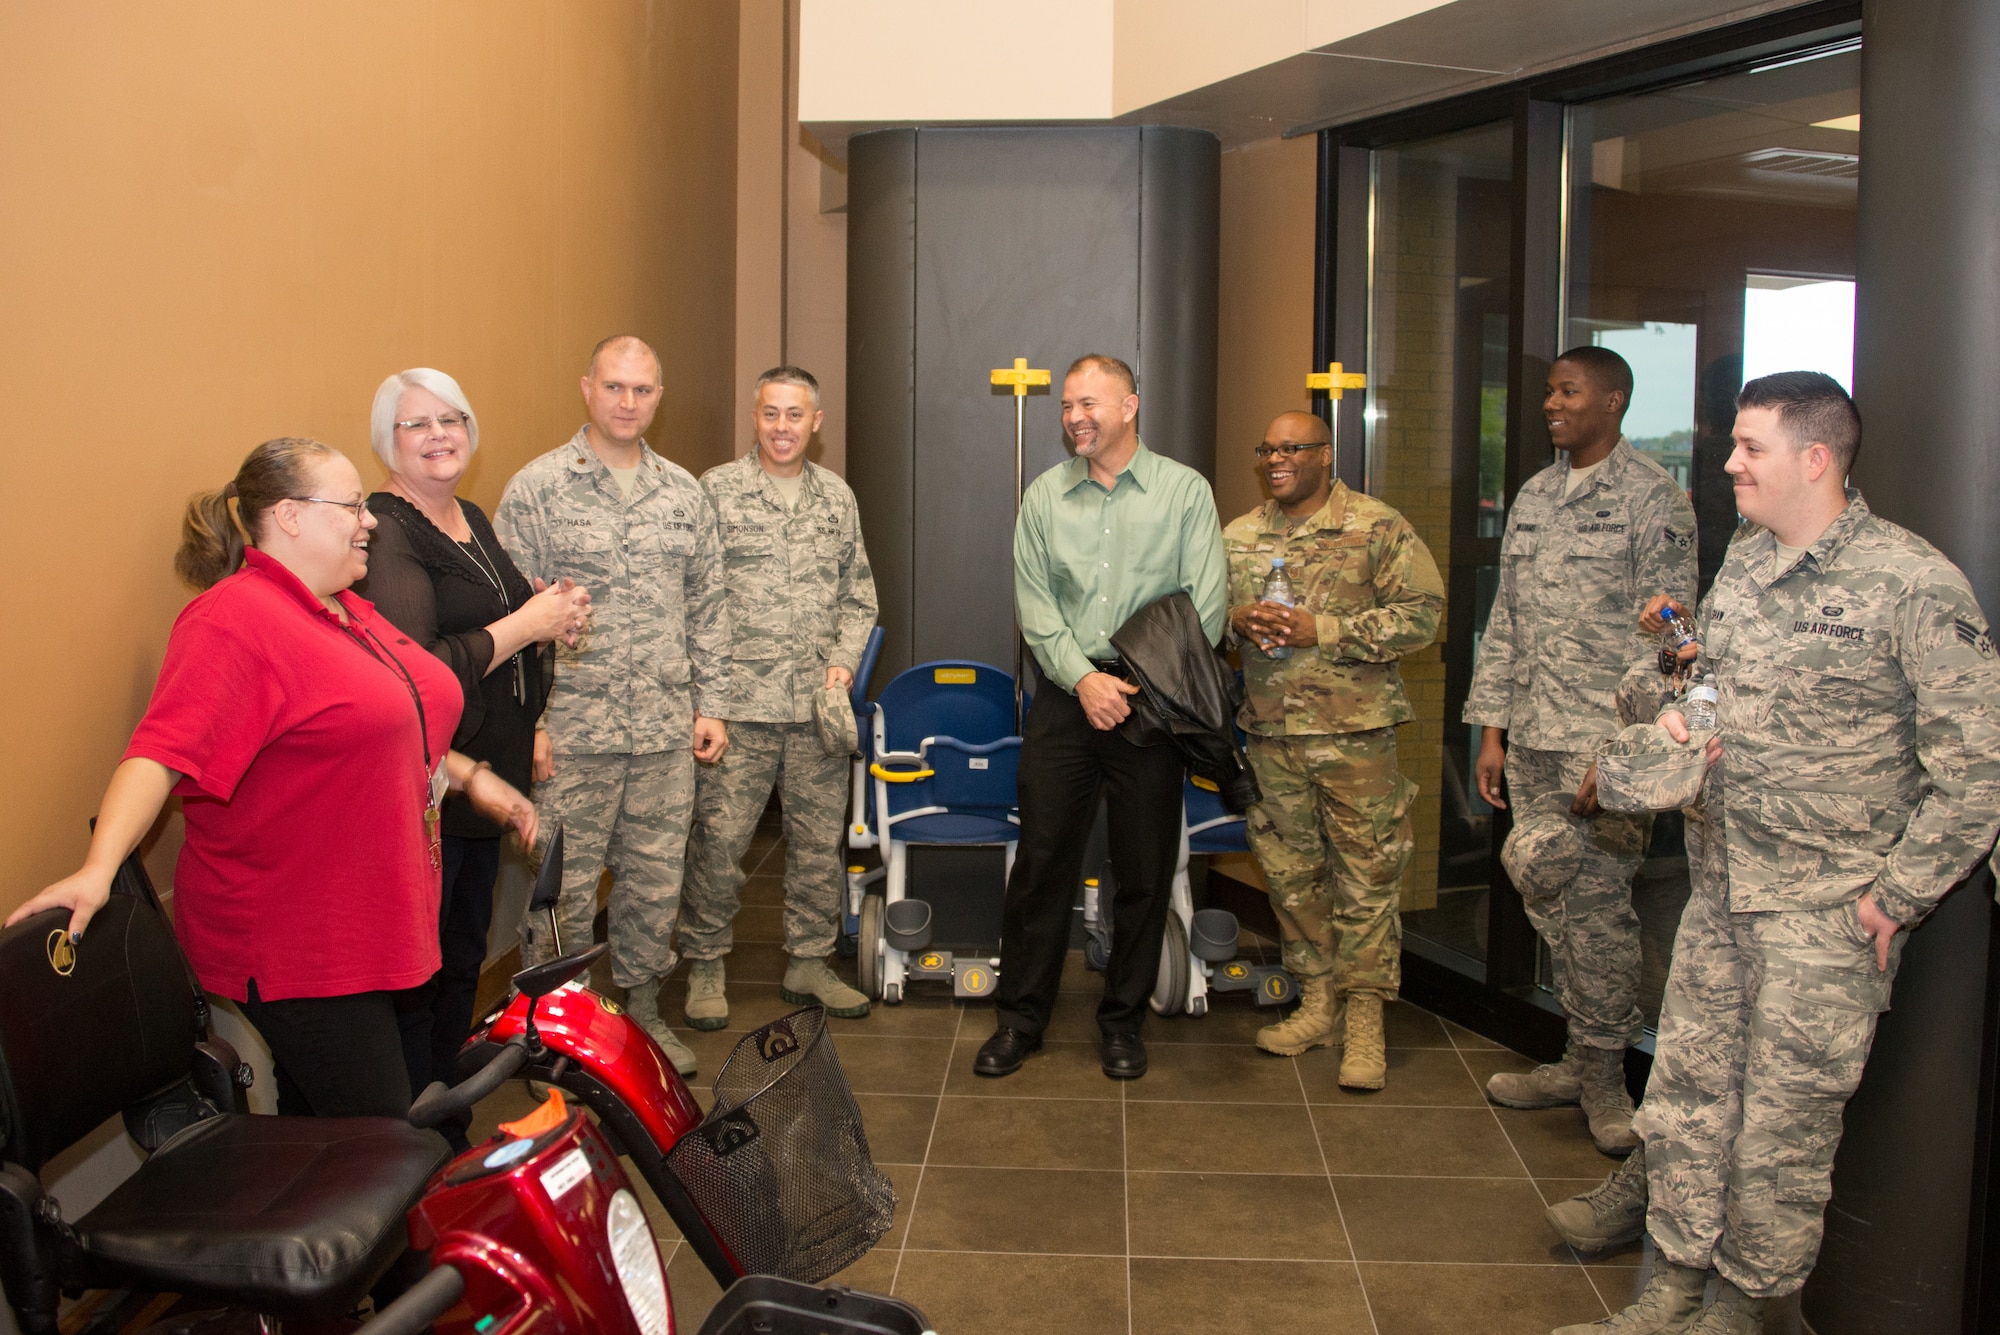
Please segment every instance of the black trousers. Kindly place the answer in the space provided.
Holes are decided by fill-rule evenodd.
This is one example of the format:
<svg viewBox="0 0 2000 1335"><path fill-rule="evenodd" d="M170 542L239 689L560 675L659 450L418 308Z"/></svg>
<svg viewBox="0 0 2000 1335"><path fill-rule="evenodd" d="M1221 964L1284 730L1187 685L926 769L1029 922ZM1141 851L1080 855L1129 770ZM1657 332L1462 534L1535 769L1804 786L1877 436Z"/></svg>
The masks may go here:
<svg viewBox="0 0 2000 1335"><path fill-rule="evenodd" d="M406 1116L412 1101L397 1015L398 1001L418 989L401 992L377 991L341 996L263 1001L253 978L242 1010L270 1049L274 1058L279 1114L290 1116Z"/></svg>
<svg viewBox="0 0 2000 1335"><path fill-rule="evenodd" d="M1025 725L1018 784L1021 831L1004 905L1000 976L995 996L999 1024L1038 1035L1045 1030L1055 1003L1083 866L1084 848L1101 796L1105 797L1115 894L1109 907L1114 939L1097 1020L1103 1033L1138 1034L1155 986L1182 820L1183 761L1173 746L1135 747L1117 732L1094 729L1075 696L1046 681L1036 693Z"/></svg>
<svg viewBox="0 0 2000 1335"><path fill-rule="evenodd" d="M457 1054L470 1033L481 974L486 958L501 849L501 839L446 836L441 839L442 885L439 921L441 968L423 988L423 1004L400 1011L412 1091L419 1092L433 1079L450 1083Z"/></svg>
<svg viewBox="0 0 2000 1335"><path fill-rule="evenodd" d="M441 966L430 980L398 998L397 1015L410 1087L414 1098L435 1079L451 1084L457 1055L470 1033L481 974L486 957L501 850L501 838L470 838L446 835L441 839L442 885L439 922ZM472 1114L467 1110L437 1125L455 1149L463 1150Z"/></svg>

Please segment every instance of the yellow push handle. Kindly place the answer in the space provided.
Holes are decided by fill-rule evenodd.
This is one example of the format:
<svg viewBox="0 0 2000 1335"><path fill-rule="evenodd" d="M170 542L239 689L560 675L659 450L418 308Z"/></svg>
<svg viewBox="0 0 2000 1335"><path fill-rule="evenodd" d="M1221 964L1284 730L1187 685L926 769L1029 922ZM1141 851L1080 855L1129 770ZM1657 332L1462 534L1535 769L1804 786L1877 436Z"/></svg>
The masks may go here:
<svg viewBox="0 0 2000 1335"><path fill-rule="evenodd" d="M1366 387L1367 379L1364 374L1345 372L1342 363L1330 362L1325 373L1309 374L1306 378L1306 388L1328 392L1335 401L1343 398L1343 390L1358 390Z"/></svg>
<svg viewBox="0 0 2000 1335"><path fill-rule="evenodd" d="M933 777L936 771L928 768L911 771L893 771L885 769L880 762L872 762L869 767L870 773L876 778L889 783L909 783Z"/></svg>

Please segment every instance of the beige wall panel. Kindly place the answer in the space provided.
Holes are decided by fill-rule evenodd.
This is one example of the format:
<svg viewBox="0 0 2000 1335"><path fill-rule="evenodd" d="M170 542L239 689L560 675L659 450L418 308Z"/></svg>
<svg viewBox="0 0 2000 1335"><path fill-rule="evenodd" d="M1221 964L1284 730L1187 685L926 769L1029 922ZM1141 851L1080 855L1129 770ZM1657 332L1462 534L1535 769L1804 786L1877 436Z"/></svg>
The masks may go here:
<svg viewBox="0 0 2000 1335"><path fill-rule="evenodd" d="M252 444L275 434L315 434L343 447L375 479L365 432L371 391L390 370L435 364L460 378L482 419L482 445L468 493L489 509L518 465L564 439L582 418L575 381L590 344L611 330L634 330L661 347L671 383L652 439L693 469L728 458L732 401L737 6L608 0L495 4L370 0L334 6L18 4L0 11L0 219L0 428L22 505L0 539L0 559L35 608L4 690L4 907L77 865L86 820L148 697L171 621L187 597L168 569L184 497L225 481Z"/></svg>
<svg viewBox="0 0 2000 1335"><path fill-rule="evenodd" d="M1253 449L1270 420L1280 412L1311 407L1303 379L1311 369L1316 175L1315 139L1304 137L1288 141L1272 138L1222 153L1221 165L1216 500L1224 524L1268 499L1254 471Z"/></svg>
<svg viewBox="0 0 2000 1335"><path fill-rule="evenodd" d="M786 157L794 131L788 112L786 49L786 0L740 0L737 90L736 340L731 451L746 454L754 445L750 419L755 377L782 361L785 339Z"/></svg>
<svg viewBox="0 0 2000 1335"><path fill-rule="evenodd" d="M846 458L846 334L847 322L845 161L834 162L798 125L797 79L800 70L798 0L792 0L795 18L791 29L794 90L787 127L787 255L786 348L788 360L812 373L820 383L825 416L810 458L844 477ZM827 198L837 190L838 200Z"/></svg>

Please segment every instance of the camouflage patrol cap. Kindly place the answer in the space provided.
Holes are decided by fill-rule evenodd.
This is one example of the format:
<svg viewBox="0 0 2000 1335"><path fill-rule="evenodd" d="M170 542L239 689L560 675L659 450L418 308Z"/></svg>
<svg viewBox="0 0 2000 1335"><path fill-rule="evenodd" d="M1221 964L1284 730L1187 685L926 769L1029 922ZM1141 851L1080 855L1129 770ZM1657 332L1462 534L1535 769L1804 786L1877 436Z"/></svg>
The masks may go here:
<svg viewBox="0 0 2000 1335"><path fill-rule="evenodd" d="M1630 726L1599 746L1597 759L1598 803L1607 811L1634 813L1676 810L1696 801L1706 769L1706 733L1693 735L1688 743L1678 743L1661 727L1647 722Z"/></svg>
<svg viewBox="0 0 2000 1335"><path fill-rule="evenodd" d="M1573 881L1580 869L1584 853L1583 836L1589 822L1571 813L1572 793L1546 794L1527 806L1519 815L1501 850L1501 863L1524 899L1537 900L1556 897Z"/></svg>
<svg viewBox="0 0 2000 1335"><path fill-rule="evenodd" d="M838 685L822 686L813 694L814 719L822 748L829 757L844 757L853 754L858 748L858 731L854 711L846 688Z"/></svg>

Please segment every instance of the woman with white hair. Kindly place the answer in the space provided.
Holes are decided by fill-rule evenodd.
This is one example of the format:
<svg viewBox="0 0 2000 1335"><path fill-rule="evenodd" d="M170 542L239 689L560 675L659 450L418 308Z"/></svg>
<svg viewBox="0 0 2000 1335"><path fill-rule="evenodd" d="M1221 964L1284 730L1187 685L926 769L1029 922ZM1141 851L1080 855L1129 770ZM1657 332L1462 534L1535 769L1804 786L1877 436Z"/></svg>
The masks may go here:
<svg viewBox="0 0 2000 1335"><path fill-rule="evenodd" d="M574 642L588 615L589 594L566 580L556 587L531 586L508 557L480 508L455 494L479 442L478 422L456 380L440 371L421 367L389 376L375 393L371 421L372 447L389 472L386 488L368 497L378 521L366 581L357 588L392 624L449 666L464 690L465 708L452 744L456 750L484 762L522 792L529 789L536 753L536 724L548 697L554 660L549 645L559 636ZM502 832L492 821L462 801L447 800L442 813L441 965L431 992L400 1012L413 1091L435 1078L450 1079L453 1058L469 1033L491 919ZM464 1124L442 1128L455 1142L463 1139Z"/></svg>

